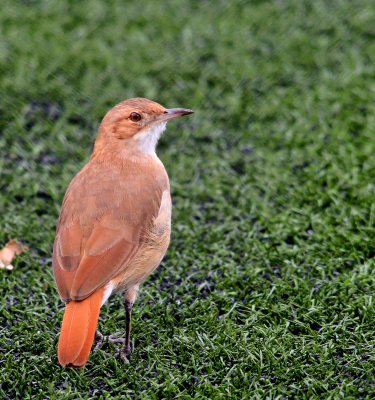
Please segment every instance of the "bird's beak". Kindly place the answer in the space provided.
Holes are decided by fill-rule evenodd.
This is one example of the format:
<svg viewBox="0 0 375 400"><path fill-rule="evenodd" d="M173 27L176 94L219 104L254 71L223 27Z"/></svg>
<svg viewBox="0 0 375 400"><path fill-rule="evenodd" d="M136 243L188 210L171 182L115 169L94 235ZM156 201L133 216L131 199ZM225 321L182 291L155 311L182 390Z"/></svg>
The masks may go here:
<svg viewBox="0 0 375 400"><path fill-rule="evenodd" d="M171 109L166 109L166 111L161 115L157 118L158 122L161 121L167 121L173 118L175 118L181 116L192 114L194 111L189 109L179 108L173 108Z"/></svg>

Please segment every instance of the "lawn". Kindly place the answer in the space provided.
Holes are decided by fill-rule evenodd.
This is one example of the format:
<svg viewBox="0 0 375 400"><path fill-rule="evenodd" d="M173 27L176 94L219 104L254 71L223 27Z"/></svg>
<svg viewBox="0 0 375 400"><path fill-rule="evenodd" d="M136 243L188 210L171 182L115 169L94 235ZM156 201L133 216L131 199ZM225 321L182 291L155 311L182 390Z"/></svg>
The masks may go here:
<svg viewBox="0 0 375 400"><path fill-rule="evenodd" d="M31 249L16 259L14 271L0 270L0 398L8 399L250 399L370 399L375 397L375 326L374 322L375 264L375 7L372 0L171 1L29 1L3 0L0 15L0 248L10 237L22 240ZM92 354L84 370L62 369L57 362L56 347L63 310L51 272L51 254L56 221L66 186L90 156L97 127L107 109L124 99L137 96L151 98L168 107L194 108L195 115L171 122L159 145L158 154L169 172L174 206L171 246L160 268L144 284L133 312L134 352L127 366L114 356L116 348L110 345ZM98 328L107 335L125 327L121 297L113 297L103 308Z"/></svg>

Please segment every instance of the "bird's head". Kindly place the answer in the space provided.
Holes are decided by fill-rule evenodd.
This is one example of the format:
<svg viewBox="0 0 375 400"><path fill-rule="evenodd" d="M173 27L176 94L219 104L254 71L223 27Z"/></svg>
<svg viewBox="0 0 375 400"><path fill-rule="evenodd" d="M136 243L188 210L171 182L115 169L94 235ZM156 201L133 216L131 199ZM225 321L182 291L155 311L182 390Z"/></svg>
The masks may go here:
<svg viewBox="0 0 375 400"><path fill-rule="evenodd" d="M153 101L142 98L133 98L124 101L109 110L103 119L99 129L99 134L96 143L96 147L99 145L101 149L107 145L115 146L125 146L146 153L153 153L160 136L165 129L168 121L173 118L193 113L191 109L176 108L168 109Z"/></svg>

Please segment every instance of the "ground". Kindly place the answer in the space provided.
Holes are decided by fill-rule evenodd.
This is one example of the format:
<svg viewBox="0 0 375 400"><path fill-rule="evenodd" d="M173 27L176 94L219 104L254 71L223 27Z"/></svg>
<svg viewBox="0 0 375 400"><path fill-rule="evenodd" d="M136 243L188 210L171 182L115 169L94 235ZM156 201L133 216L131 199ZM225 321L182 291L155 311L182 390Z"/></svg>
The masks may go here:
<svg viewBox="0 0 375 400"><path fill-rule="evenodd" d="M0 270L0 398L63 399L122 398L153 399L249 399L369 399L375 396L374 266L375 262L375 102L375 8L372 0L293 1L115 1L3 1L0 16L0 211L0 244L17 237L31 248L16 260L14 271ZM90 156L98 124L108 108L125 98L137 96L151 98L168 107L194 108L195 115L170 123L157 150L170 175L174 209L171 246L161 266L144 285L134 309L133 329L135 350L127 366L114 356L116 348L108 346L93 354L84 370L62 369L57 363L56 347L63 310L51 273L51 251L59 209L67 184ZM123 329L124 313L120 298L114 298L103 309L98 327L105 334Z"/></svg>

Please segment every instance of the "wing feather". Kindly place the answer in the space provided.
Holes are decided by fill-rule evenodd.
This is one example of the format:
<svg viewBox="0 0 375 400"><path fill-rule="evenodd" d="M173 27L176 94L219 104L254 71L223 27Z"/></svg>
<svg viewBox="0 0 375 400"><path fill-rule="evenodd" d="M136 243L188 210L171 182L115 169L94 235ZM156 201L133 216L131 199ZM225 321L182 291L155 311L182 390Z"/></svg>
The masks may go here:
<svg viewBox="0 0 375 400"><path fill-rule="evenodd" d="M142 168L130 162L120 168L115 164L102 163L91 160L76 176L71 183L64 198L57 229L53 255L53 269L60 295L64 301L85 299L98 288L103 286L121 271L131 267L131 261L136 255L144 239L144 235L158 214L162 193L169 188L168 177L161 163L150 163Z"/></svg>

